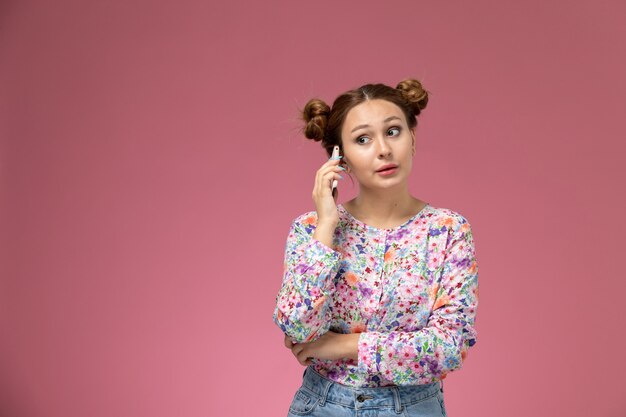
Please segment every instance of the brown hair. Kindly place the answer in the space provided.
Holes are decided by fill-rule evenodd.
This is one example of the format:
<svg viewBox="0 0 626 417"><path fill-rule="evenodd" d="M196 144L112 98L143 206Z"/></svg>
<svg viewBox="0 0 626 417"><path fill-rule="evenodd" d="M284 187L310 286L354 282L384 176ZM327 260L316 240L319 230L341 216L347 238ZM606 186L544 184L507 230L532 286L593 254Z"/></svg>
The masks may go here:
<svg viewBox="0 0 626 417"><path fill-rule="evenodd" d="M341 149L341 129L347 114L353 107L368 100L380 99L385 100L397 105L403 112L410 129L414 128L417 124L416 116L426 107L428 100L428 93L422 86L420 82L414 79L407 79L400 82L395 89L383 84L366 84L356 89L345 92L336 98L331 108L323 101L319 99L310 99L302 111L302 117L305 122L304 133L306 138L319 141L330 157L334 146L338 145Z"/></svg>

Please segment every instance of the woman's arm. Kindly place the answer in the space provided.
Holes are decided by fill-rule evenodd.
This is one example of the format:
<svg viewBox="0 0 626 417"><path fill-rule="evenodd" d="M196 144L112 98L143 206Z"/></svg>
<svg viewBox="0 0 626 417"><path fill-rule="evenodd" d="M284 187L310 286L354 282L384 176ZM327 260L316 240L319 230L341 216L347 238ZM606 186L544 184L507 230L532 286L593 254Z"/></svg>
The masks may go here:
<svg viewBox="0 0 626 417"><path fill-rule="evenodd" d="M361 334L358 344L358 366L363 372L375 373L397 385L425 384L444 378L446 374L460 368L469 348L476 343L477 333L474 328L478 298L478 270L472 233L469 224L463 217L453 232L447 248L441 272L441 279L439 285L433 289L434 302L427 326L417 331L366 332Z"/></svg>
<svg viewBox="0 0 626 417"><path fill-rule="evenodd" d="M334 289L333 279L339 268L339 252L335 251L312 235L319 238L327 243L331 243L335 227L330 225L319 225L319 231L316 225L317 218L315 214L297 217L292 223L285 248L283 283L276 298L276 306L273 317L275 323L280 327L282 331L294 341L300 343L312 341L328 331L330 324L330 311L331 293Z"/></svg>
<svg viewBox="0 0 626 417"><path fill-rule="evenodd" d="M306 366L312 364L311 358L327 360L351 359L355 361L358 360L358 351L359 333L354 333L344 334L328 331L313 342L303 343L293 343L289 337L285 336L284 343L286 347L290 349L300 364Z"/></svg>

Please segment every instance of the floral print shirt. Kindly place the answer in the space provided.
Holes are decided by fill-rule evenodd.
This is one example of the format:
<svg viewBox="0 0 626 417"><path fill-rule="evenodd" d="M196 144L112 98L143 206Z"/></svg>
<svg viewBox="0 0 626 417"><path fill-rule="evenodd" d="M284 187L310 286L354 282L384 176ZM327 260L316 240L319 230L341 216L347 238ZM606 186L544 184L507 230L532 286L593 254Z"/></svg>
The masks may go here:
<svg viewBox="0 0 626 417"><path fill-rule="evenodd" d="M302 214L292 222L286 243L282 286L276 298L273 320L293 341L300 343L313 341L329 330L340 333L360 333L358 344L358 362L352 359L328 360L313 359L312 367L321 374L341 384L356 387L427 384L444 378L447 373L460 368L469 348L476 343L477 333L474 328L478 297L478 270L472 233L469 222L461 215L449 209L433 207L429 204L405 223L395 228L379 229L368 225L353 217L342 205L338 203L339 223L335 230L332 248L312 238L318 215L313 211Z"/></svg>

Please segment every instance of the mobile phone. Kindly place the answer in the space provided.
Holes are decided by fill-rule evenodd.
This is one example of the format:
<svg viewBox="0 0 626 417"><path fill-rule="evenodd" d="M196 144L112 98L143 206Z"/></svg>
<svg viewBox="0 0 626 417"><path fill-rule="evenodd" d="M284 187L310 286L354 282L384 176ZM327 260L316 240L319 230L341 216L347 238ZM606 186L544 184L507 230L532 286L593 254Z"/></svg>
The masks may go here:
<svg viewBox="0 0 626 417"><path fill-rule="evenodd" d="M339 155L340 157L339 151L339 147L337 146L335 146L333 150L333 152L331 158L337 158ZM338 184L338 182L337 180L333 180L332 187L332 191L333 195L335 194L335 190Z"/></svg>

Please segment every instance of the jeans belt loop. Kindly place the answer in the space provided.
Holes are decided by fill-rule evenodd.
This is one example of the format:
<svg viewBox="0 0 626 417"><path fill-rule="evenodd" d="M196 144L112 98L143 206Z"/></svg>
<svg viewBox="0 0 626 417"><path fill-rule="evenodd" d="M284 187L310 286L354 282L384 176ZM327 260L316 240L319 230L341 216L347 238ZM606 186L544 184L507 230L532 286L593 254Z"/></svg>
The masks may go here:
<svg viewBox="0 0 626 417"><path fill-rule="evenodd" d="M327 399L328 394L333 382L329 380L324 380L325 385L323 391L321 400L319 405L323 407L324 406Z"/></svg>
<svg viewBox="0 0 626 417"><path fill-rule="evenodd" d="M394 395L395 412L398 414L402 413L402 409L403 409L400 397L399 390L397 387L392 387L393 397Z"/></svg>

